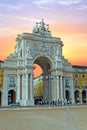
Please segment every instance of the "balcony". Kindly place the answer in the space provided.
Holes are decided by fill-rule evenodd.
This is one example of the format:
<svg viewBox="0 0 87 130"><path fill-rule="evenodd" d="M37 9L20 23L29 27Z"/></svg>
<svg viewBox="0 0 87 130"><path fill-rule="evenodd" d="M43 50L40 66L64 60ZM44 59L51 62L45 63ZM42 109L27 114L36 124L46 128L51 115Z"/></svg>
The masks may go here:
<svg viewBox="0 0 87 130"><path fill-rule="evenodd" d="M16 85L12 83L13 84L9 84L9 87L15 87Z"/></svg>

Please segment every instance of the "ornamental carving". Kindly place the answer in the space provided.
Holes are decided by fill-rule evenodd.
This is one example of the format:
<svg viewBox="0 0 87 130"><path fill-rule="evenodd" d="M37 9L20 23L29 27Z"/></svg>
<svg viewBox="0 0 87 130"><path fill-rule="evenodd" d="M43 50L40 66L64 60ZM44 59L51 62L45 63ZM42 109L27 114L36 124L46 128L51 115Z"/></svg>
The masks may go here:
<svg viewBox="0 0 87 130"><path fill-rule="evenodd" d="M48 44L40 42L39 43L35 42L29 42L29 45L26 47L30 49L29 51L30 51L32 58L34 58L39 55L48 56L52 58L53 60L55 53L55 46L53 44L47 43ZM28 44L28 41L27 42ZM29 46L31 47L28 47Z"/></svg>

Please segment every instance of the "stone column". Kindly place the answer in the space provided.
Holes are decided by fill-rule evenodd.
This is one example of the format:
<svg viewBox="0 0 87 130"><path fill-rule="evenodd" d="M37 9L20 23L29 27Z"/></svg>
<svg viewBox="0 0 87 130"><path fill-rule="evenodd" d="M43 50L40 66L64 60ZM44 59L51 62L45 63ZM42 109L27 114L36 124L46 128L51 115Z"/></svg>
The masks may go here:
<svg viewBox="0 0 87 130"><path fill-rule="evenodd" d="M82 103L83 103L82 100L82 90L80 90L79 95L79 102Z"/></svg>
<svg viewBox="0 0 87 130"><path fill-rule="evenodd" d="M73 78L70 78L70 97L72 100L72 104L76 103L75 102L74 92L73 83Z"/></svg>
<svg viewBox="0 0 87 130"><path fill-rule="evenodd" d="M63 97L66 98L65 95L65 77L63 77Z"/></svg>
<svg viewBox="0 0 87 130"><path fill-rule="evenodd" d="M61 87L60 76L59 77L59 99L61 99Z"/></svg>
<svg viewBox="0 0 87 130"><path fill-rule="evenodd" d="M32 74L30 74L30 100L34 99L33 98L33 81L32 83L33 79Z"/></svg>
<svg viewBox="0 0 87 130"><path fill-rule="evenodd" d="M24 54L25 48L25 42L22 38L22 58L24 58Z"/></svg>
<svg viewBox="0 0 87 130"><path fill-rule="evenodd" d="M17 100L19 103L20 99L20 74L18 72L18 83L17 87L18 85L17 90Z"/></svg>
<svg viewBox="0 0 87 130"><path fill-rule="evenodd" d="M5 77L4 78L4 84L2 97L2 101L1 105L4 106L8 106L8 88L7 90L8 86L8 74L7 76L6 72L4 72Z"/></svg>
<svg viewBox="0 0 87 130"><path fill-rule="evenodd" d="M57 90L56 95L57 93L56 97L58 101L59 98L59 76L57 76Z"/></svg>
<svg viewBox="0 0 87 130"><path fill-rule="evenodd" d="M60 84L61 90L60 88L61 92L60 90L61 94L61 99L63 99L63 85L62 80L62 76L60 76Z"/></svg>
<svg viewBox="0 0 87 130"><path fill-rule="evenodd" d="M28 74L26 74L26 99L27 101L29 97L28 96Z"/></svg>

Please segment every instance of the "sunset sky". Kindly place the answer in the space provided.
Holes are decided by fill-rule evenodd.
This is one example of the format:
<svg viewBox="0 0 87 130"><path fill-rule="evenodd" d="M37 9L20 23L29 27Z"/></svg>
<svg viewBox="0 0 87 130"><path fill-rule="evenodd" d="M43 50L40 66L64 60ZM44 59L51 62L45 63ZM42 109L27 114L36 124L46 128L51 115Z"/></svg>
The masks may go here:
<svg viewBox="0 0 87 130"><path fill-rule="evenodd" d="M32 29L36 22L38 22L43 18L46 23L49 24L49 29L54 37L60 37L63 42L64 46L63 47L63 54L66 59L72 64L79 65L83 65L87 66L87 0L0 0L0 60L4 60L7 56L14 51L15 41L17 34L22 34L20 33L26 32L31 33L32 31Z"/></svg>

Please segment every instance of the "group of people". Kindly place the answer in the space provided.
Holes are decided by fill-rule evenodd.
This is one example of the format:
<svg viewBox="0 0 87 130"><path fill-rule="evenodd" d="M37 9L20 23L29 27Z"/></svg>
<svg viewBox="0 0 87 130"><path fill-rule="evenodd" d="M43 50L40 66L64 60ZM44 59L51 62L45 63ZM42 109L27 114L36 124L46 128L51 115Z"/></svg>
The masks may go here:
<svg viewBox="0 0 87 130"><path fill-rule="evenodd" d="M42 99L41 101L37 102L37 105L48 105L49 104L53 106L60 106L64 105L64 106L72 104L71 98L70 100L68 100L64 98L65 99L61 99L50 101L49 103L49 100L45 99L46 100Z"/></svg>
<svg viewBox="0 0 87 130"><path fill-rule="evenodd" d="M57 106L68 105L72 104L71 100L72 99L68 100L64 98L64 99L53 100L51 103L53 105Z"/></svg>

